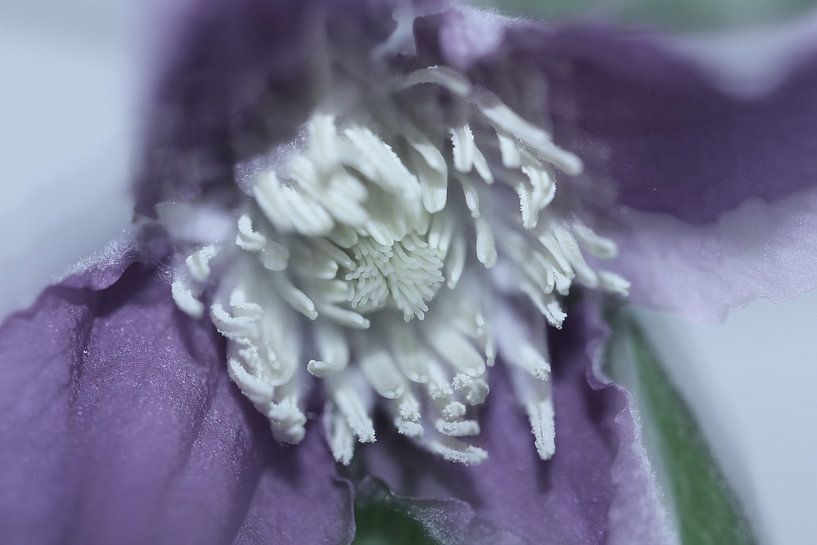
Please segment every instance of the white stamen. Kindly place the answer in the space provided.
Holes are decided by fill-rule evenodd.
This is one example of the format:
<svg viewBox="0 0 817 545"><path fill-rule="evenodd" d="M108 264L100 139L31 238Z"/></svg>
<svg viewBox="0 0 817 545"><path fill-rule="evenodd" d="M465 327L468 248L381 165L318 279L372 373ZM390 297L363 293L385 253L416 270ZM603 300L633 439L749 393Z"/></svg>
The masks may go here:
<svg viewBox="0 0 817 545"><path fill-rule="evenodd" d="M324 416L324 424L326 433L329 438L330 449L335 460L344 465L349 465L353 456L355 445L355 438L352 430L344 417L331 402L326 405Z"/></svg>
<svg viewBox="0 0 817 545"><path fill-rule="evenodd" d="M353 270L356 266L354 261L346 253L329 241L324 239L318 239L313 243L320 251L324 253L342 267L347 270Z"/></svg>
<svg viewBox="0 0 817 545"><path fill-rule="evenodd" d="M289 254L287 247L273 240L268 240L261 252L260 260L265 269L272 271L281 271L285 270L288 264Z"/></svg>
<svg viewBox="0 0 817 545"><path fill-rule="evenodd" d="M577 156L558 147L553 143L548 133L523 119L504 104L494 95L486 91L482 91L472 97L473 102L485 116L494 127L498 133L505 133L512 135L520 140L543 160L552 164L570 176L577 176L582 172L583 168L582 162Z"/></svg>
<svg viewBox="0 0 817 545"><path fill-rule="evenodd" d="M456 169L460 172L465 173L470 172L473 166L475 150L474 137L469 125L464 125L450 130L451 136L453 161Z"/></svg>
<svg viewBox="0 0 817 545"><path fill-rule="evenodd" d="M360 314L356 312L343 308L333 304L319 304L317 308L320 316L333 320L337 325L347 327L354 329L368 329L370 326L370 321Z"/></svg>
<svg viewBox="0 0 817 545"><path fill-rule="evenodd" d="M577 241L562 225L552 222L550 226L552 232L576 276L578 280L587 287L592 289L598 287L598 278L596 272L588 265L583 256Z"/></svg>
<svg viewBox="0 0 817 545"><path fill-rule="evenodd" d="M250 314L240 315L242 314L231 315L223 308L221 304L216 303L211 306L211 318L220 333L226 337L233 340L238 340L255 337L257 334L257 329L260 318L260 313L257 315Z"/></svg>
<svg viewBox="0 0 817 545"><path fill-rule="evenodd" d="M427 360L429 375L429 379L427 383L428 394L433 400L444 399L453 394L453 390L451 386L449 377L440 363L434 359Z"/></svg>
<svg viewBox="0 0 817 545"><path fill-rule="evenodd" d="M477 173L484 182L488 184L493 184L494 180L493 175L488 164L487 160L479 149L475 144L473 152L474 156L473 161L473 166Z"/></svg>
<svg viewBox="0 0 817 545"><path fill-rule="evenodd" d="M519 141L512 137L501 131L496 131L496 135L499 143L502 162L504 167L511 169L515 169L521 167L521 150Z"/></svg>
<svg viewBox="0 0 817 545"><path fill-rule="evenodd" d="M525 408L529 418L535 438L535 446L538 454L542 460L547 460L551 458L555 452L555 435L554 408L551 398L548 396L545 400L539 401L532 401L525 404Z"/></svg>
<svg viewBox="0 0 817 545"><path fill-rule="evenodd" d="M480 216L479 203L479 194L474 186L467 178L459 177L459 180L462 187L466 205L473 218L476 218Z"/></svg>
<svg viewBox="0 0 817 545"><path fill-rule="evenodd" d="M446 255L456 230L456 225L454 215L443 212L434 216L428 232L428 244L429 248L438 250L441 255Z"/></svg>
<svg viewBox="0 0 817 545"><path fill-rule="evenodd" d="M340 329L332 324L323 322L318 322L314 330L316 343L320 354L321 360L311 360L308 365L308 372L317 377L322 378L338 372L346 368L349 362L349 347Z"/></svg>
<svg viewBox="0 0 817 545"><path fill-rule="evenodd" d="M384 142L369 130L363 127L351 127L345 130L345 134L356 148L359 154L359 159L366 162L370 168L364 168L370 175L371 181L396 194L404 194L407 199L420 194L419 183L417 179L405 166L389 145Z"/></svg>
<svg viewBox="0 0 817 545"><path fill-rule="evenodd" d="M447 198L447 191L448 169L444 158L436 146L425 138L408 141L417 153L412 155L412 164L416 172L421 185L422 201L427 212L432 213L438 212L444 209Z"/></svg>
<svg viewBox="0 0 817 545"><path fill-rule="evenodd" d="M297 401L293 398L287 398L280 403L275 403L271 404L266 414L270 422L273 433L277 440L287 443L296 444L301 442L305 434L305 429L306 417L297 406Z"/></svg>
<svg viewBox="0 0 817 545"><path fill-rule="evenodd" d="M435 426L439 432L445 435L453 437L462 437L478 435L480 431L479 423L475 420L453 421L447 421L442 419L438 419L435 424Z"/></svg>
<svg viewBox="0 0 817 545"><path fill-rule="evenodd" d="M401 89L406 89L413 86L426 83L442 86L455 94L463 97L467 96L471 93L472 87L470 82L466 77L450 68L442 66L433 66L419 69L404 77L398 86Z"/></svg>
<svg viewBox="0 0 817 545"><path fill-rule="evenodd" d="M433 327L425 328L424 333L432 348L451 365L460 372L470 377L479 377L485 373L485 363L481 355L468 340L455 330L447 327L441 323L436 323Z"/></svg>
<svg viewBox="0 0 817 545"><path fill-rule="evenodd" d="M192 278L198 282L202 282L206 281L210 274L210 268L209 264L212 259L216 257L218 251L216 247L212 245L206 245L189 256L185 262Z"/></svg>
<svg viewBox="0 0 817 545"><path fill-rule="evenodd" d="M591 254L600 259L610 259L616 256L618 252L617 247L614 241L600 236L587 226L579 223L573 225L573 231L583 247L587 249Z"/></svg>
<svg viewBox="0 0 817 545"><path fill-rule="evenodd" d="M460 236L456 236L452 239L452 243L450 250L445 262L445 276L447 279L446 286L452 290L456 288L458 282L461 277L465 267L467 254L466 239Z"/></svg>
<svg viewBox="0 0 817 545"><path fill-rule="evenodd" d="M429 371L427 363L432 357L422 345L414 329L394 319L388 319L385 324L391 344L390 348L398 365L405 376L410 380L417 383L426 383L429 379Z"/></svg>
<svg viewBox="0 0 817 545"><path fill-rule="evenodd" d="M467 466L479 464L485 460L488 456L487 452L482 449L451 438L444 439L432 442L429 446L430 450L449 461L459 463Z"/></svg>
<svg viewBox="0 0 817 545"><path fill-rule="evenodd" d="M303 439L305 431L304 426L306 419L298 407L296 399L292 396L285 397L279 401L275 402L275 388L261 377L250 374L237 359L229 358L228 367L230 377L257 408L268 417L274 436L280 441L293 444L297 444Z"/></svg>
<svg viewBox="0 0 817 545"><path fill-rule="evenodd" d="M489 386L483 379L474 379L467 375L463 374L458 374L454 379L452 383L454 391L462 391L466 401L470 406L481 405L485 400L489 392Z"/></svg>
<svg viewBox="0 0 817 545"><path fill-rule="evenodd" d="M303 292L292 284L287 277L282 274L276 274L271 277L271 282L280 296L294 309L302 314L311 320L315 320L318 316L314 302Z"/></svg>
<svg viewBox="0 0 817 545"><path fill-rule="evenodd" d="M236 239L236 245L240 248L252 252L261 252L264 248L266 244L266 237L260 233L253 230L251 218L245 214L239 217L237 224L238 232Z"/></svg>
<svg viewBox="0 0 817 545"><path fill-rule="evenodd" d="M417 400L408 391L396 404L394 423L398 433L414 439L420 438L423 434L423 427L420 423L420 406Z"/></svg>
<svg viewBox="0 0 817 545"><path fill-rule="evenodd" d="M203 317L204 306L195 296L190 288L183 282L179 280L174 280L171 285L171 294L174 301L178 308L193 318L197 319Z"/></svg>
<svg viewBox="0 0 817 545"><path fill-rule="evenodd" d="M546 294L540 291L534 286L528 282L524 281L521 284L521 288L540 313L544 316L553 327L560 329L566 317L566 313L563 310L558 300L551 294Z"/></svg>
<svg viewBox="0 0 817 545"><path fill-rule="evenodd" d="M462 418L466 412L466 407L462 403L454 401L455 402L447 403L442 412L443 417L448 421L452 422Z"/></svg>
<svg viewBox="0 0 817 545"><path fill-rule="evenodd" d="M329 240L342 248L348 249L357 244L358 236L354 229L348 226L342 225L336 225L334 230L329 235Z"/></svg>
<svg viewBox="0 0 817 545"><path fill-rule="evenodd" d="M490 225L484 217L475 218L476 236L476 249L477 259L488 269L492 268L495 264L497 259L497 253L493 233Z"/></svg>
<svg viewBox="0 0 817 545"><path fill-rule="evenodd" d="M355 435L361 443L370 443L376 440L374 427L358 392L362 387L356 375L347 372L332 378L327 382L329 395Z"/></svg>
<svg viewBox="0 0 817 545"><path fill-rule="evenodd" d="M404 381L391 356L385 349L373 347L363 341L358 344L359 358L359 365L370 384L379 395L387 399L396 399L404 393L406 386Z"/></svg>
<svg viewBox="0 0 817 545"><path fill-rule="evenodd" d="M309 140L309 156L319 173L326 173L331 171L336 167L338 153L336 143L336 132L333 116L322 113L318 113L313 116L308 124Z"/></svg>
<svg viewBox="0 0 817 545"><path fill-rule="evenodd" d="M315 360L309 360L307 367L309 373L318 378L323 378L341 371L344 367L333 361Z"/></svg>
<svg viewBox="0 0 817 545"><path fill-rule="evenodd" d="M617 294L625 298L629 294L630 282L616 274L608 271L599 271L598 274L600 287L606 291Z"/></svg>
<svg viewBox="0 0 817 545"><path fill-rule="evenodd" d="M237 359L231 358L228 361L228 370L231 378L239 387L252 403L264 413L267 407L272 403L274 392L274 388L259 378L250 374L241 364Z"/></svg>
<svg viewBox="0 0 817 545"><path fill-rule="evenodd" d="M520 313L518 309L506 303L499 303L495 310L494 321L501 330L499 338L500 348L506 359L511 365L511 374L512 384L517 398L527 413L535 439L535 445L540 458L544 460L549 459L555 452L555 442L554 412L551 393L550 372L547 346L540 332L545 329L539 316L531 317Z"/></svg>
<svg viewBox="0 0 817 545"><path fill-rule="evenodd" d="M407 421L400 419L395 419L395 426L398 432L402 435L415 439L422 437L424 429L420 423Z"/></svg>
<svg viewBox="0 0 817 545"><path fill-rule="evenodd" d="M534 346L530 339L541 340L541 336L530 331L544 331L545 329L540 316L526 317L518 316L518 312L510 305L503 302L497 302L494 309L494 321L501 330L501 334L498 338L499 346L507 362L519 368L537 380L545 381L549 379L551 370L547 348L545 342L539 342Z"/></svg>
<svg viewBox="0 0 817 545"><path fill-rule="evenodd" d="M522 166L522 171L528 178L533 190L530 196L530 215L526 219L523 212L524 228L531 229L536 226L540 212L552 202L555 196L556 188L555 181L547 169L531 160Z"/></svg>

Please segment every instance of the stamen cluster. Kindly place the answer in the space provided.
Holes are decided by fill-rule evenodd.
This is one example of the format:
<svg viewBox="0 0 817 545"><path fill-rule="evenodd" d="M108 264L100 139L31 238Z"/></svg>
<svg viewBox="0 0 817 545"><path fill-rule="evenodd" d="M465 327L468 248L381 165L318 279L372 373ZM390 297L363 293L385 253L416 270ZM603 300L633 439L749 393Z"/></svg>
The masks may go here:
<svg viewBox="0 0 817 545"><path fill-rule="evenodd" d="M611 273L598 270L586 262L583 250L603 259L615 256L615 245L578 221L573 211L557 204L557 178L580 175L583 166L576 156L556 146L547 132L519 116L493 94L446 67L428 67L392 80L385 87L367 91L365 107L333 111L329 106L313 115L291 154L256 173L251 194L236 215L233 241L196 248L176 273L171 291L180 308L195 318L206 313L200 297L211 278L211 262L220 264L208 316L229 342L228 367L231 378L257 409L267 416L276 439L297 444L304 436L303 396L309 374L320 379L326 402L324 420L334 458L347 465L357 444L376 441L372 415L377 398L388 413L397 431L446 459L467 464L480 463L488 454L463 440L481 431L473 409L484 402L489 391L487 374L498 353L510 369L518 400L529 416L538 454L545 460L554 454L554 418L545 322L560 328L565 317L559 301L575 281L589 288L625 293L628 283ZM446 101L407 101L413 92L433 90ZM510 303L512 296L521 294L527 302ZM460 116L446 115L455 106Z"/></svg>

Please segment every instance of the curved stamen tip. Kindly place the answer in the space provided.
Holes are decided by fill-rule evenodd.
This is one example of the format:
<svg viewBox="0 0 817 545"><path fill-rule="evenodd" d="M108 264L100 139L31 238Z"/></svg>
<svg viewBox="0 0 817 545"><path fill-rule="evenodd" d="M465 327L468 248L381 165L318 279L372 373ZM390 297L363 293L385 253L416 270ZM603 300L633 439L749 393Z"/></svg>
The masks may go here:
<svg viewBox="0 0 817 545"><path fill-rule="evenodd" d="M481 448L459 442L450 441L448 444L436 441L430 444L431 451L449 461L459 463L467 466L480 464L488 458L488 453Z"/></svg>

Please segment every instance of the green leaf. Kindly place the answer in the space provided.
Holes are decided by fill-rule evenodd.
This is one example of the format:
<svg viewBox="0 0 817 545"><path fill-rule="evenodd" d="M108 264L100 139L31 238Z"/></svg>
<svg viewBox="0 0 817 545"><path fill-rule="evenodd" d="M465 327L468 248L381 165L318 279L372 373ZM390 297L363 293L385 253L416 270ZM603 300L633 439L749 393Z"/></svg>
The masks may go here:
<svg viewBox="0 0 817 545"><path fill-rule="evenodd" d="M659 476L663 478L675 509L675 518L683 545L752 545L756 543L740 505L730 490L692 413L666 374L645 335L632 317L621 314L613 319L614 335L610 346L613 378L628 388L640 409L644 437L653 454Z"/></svg>
<svg viewBox="0 0 817 545"><path fill-rule="evenodd" d="M375 500L365 499L356 503L355 512L355 519L357 531L353 545L438 545L426 533L422 526L407 514L401 511L399 507Z"/></svg>

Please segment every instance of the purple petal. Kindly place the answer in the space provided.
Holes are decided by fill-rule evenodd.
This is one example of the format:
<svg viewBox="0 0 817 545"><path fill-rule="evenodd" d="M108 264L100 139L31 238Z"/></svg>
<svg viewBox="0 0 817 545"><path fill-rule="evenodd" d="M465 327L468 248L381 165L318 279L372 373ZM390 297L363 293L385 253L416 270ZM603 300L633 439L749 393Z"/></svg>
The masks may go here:
<svg viewBox="0 0 817 545"><path fill-rule="evenodd" d="M500 362L494 372L491 394L482 420L482 437L490 459L475 467L454 466L417 451L400 439L391 439L390 451L375 448L363 449L369 469L402 496L394 499L420 520L431 534L447 543L514 543L576 545L611 543L672 543L651 470L642 450L629 407L628 395L616 386L602 384L593 373L593 362L607 334L594 309L573 309L565 330L554 337L552 344L554 368L553 384L556 413L556 455L545 463L537 457L529 425L516 401Z"/></svg>
<svg viewBox="0 0 817 545"><path fill-rule="evenodd" d="M680 311L697 318L721 318L731 309L761 297L783 300L817 286L817 254L816 249L817 141L812 135L817 124L817 43L807 52L799 51L779 84L761 95L740 96L723 91L704 68L676 53L667 40L653 33L589 26L548 27L497 19L491 33L494 48L478 57L465 55L463 45L474 37L462 27L486 28L485 22L473 25L474 13L451 12L421 21L417 28L428 45L425 52L431 61L467 66L472 77L508 95L524 96L524 82L536 74L544 74L548 82L548 105L558 143L578 153L585 161L589 176L617 188L619 205L610 213L599 212L617 220L621 256L614 266L633 283L631 300L658 309Z"/></svg>
<svg viewBox="0 0 817 545"><path fill-rule="evenodd" d="M752 197L772 201L810 187L817 181L817 143L810 136L817 123L817 108L811 99L817 90L816 57L801 65L776 90L762 97L744 98L724 93L699 68L663 48L654 36L623 32L597 32L589 29L567 31L553 39L572 52L564 57L573 70L554 92L554 114L557 124L564 124L577 134L578 143L595 147L600 153L587 157L591 173L611 179L619 186L621 204L640 210L667 213L690 223L708 223Z"/></svg>
<svg viewBox="0 0 817 545"><path fill-rule="evenodd" d="M10 316L0 330L0 534L9 543L155 544L160 543L349 543L353 532L351 491L336 475L334 464L316 425L299 448L283 448L272 441L264 418L253 410L226 377L223 340L210 326L187 319L174 308L166 281L154 266L134 261L136 253L129 251L118 261L108 262L47 289L30 310Z"/></svg>

